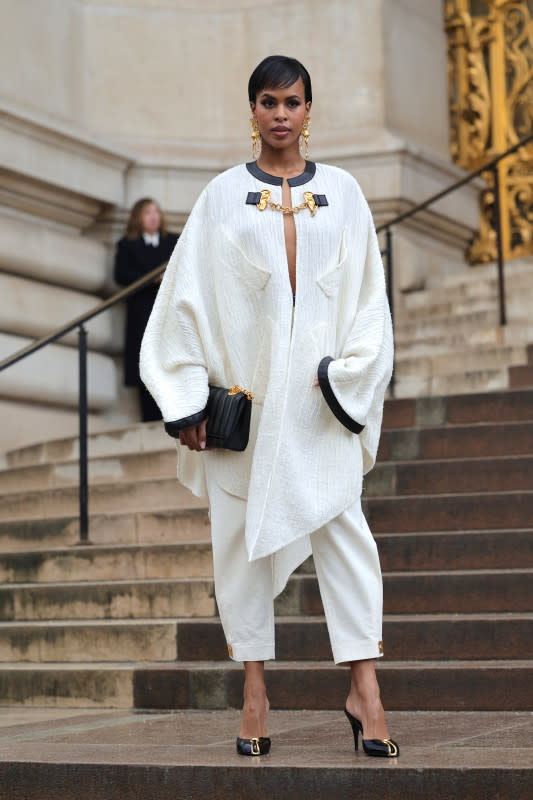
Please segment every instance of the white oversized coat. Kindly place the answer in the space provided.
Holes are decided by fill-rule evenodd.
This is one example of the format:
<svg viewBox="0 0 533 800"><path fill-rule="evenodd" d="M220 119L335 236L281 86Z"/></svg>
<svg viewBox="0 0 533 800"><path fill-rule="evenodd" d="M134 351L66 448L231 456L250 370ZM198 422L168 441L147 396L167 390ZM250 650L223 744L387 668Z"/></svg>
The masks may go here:
<svg viewBox="0 0 533 800"><path fill-rule="evenodd" d="M293 206L302 202L304 190L326 197L327 204L318 207L313 217L307 207L294 216L296 231L296 299L292 323L293 298L288 271L282 214L269 207L259 211L251 194L268 188L273 202L281 203L281 180L260 170L255 163L231 168L211 180L199 196L170 260L143 339L140 357L140 376L159 405L165 421L184 427L204 420L209 384L227 387L235 383L254 392L250 439L246 451L191 451L177 441L179 480L198 496L208 498L203 460L210 458L217 481L227 491L247 500L245 538L250 560L272 555L274 597L283 589L291 572L311 553L309 534L343 511L361 494L363 475L374 466L380 432L385 391L391 376L393 360L392 327L378 242L369 207L355 178L340 168L308 162L303 175L290 179ZM321 385L312 385L318 373Z"/></svg>

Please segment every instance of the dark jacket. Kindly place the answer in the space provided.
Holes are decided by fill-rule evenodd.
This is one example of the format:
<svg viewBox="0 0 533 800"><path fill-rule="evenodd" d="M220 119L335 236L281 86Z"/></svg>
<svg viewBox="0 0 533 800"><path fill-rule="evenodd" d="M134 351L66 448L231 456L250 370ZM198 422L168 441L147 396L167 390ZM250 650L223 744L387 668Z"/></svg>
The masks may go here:
<svg viewBox="0 0 533 800"><path fill-rule="evenodd" d="M169 260L179 236L168 232L164 237L160 237L159 246L147 245L141 236L135 239L123 238L118 242L114 267L114 279L119 285L128 286L161 264ZM125 385L134 386L141 384L139 373L139 354L142 339L160 284L152 283L127 299L127 307L125 345Z"/></svg>

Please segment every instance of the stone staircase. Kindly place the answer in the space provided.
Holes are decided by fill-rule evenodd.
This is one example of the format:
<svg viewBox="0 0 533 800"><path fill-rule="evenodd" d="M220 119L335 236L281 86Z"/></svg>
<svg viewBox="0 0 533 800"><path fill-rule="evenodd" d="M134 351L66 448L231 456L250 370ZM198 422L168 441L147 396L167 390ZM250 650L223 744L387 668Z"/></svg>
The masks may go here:
<svg viewBox="0 0 533 800"><path fill-rule="evenodd" d="M207 508L175 480L175 448L158 423L90 436L90 545L77 544L77 445L74 439L48 442L10 453L0 479L0 706L36 706L157 709L218 709L241 706L242 665L229 661L214 598ZM377 662L385 707L397 710L472 710L518 711L530 709L533 672L533 485L533 390L387 401L378 465L365 481L364 507L380 550L384 577L385 607L384 630L385 658ZM347 669L334 666L311 559L294 574L276 604L277 661L267 663L271 707L281 709L336 709L346 690Z"/></svg>
<svg viewBox="0 0 533 800"><path fill-rule="evenodd" d="M433 283L423 290L401 295L397 310L395 329L396 353L396 397L452 394L515 388L533 384L533 352L528 345L533 342L533 258L508 262L505 267L506 307L508 325L499 326L499 316L497 270L494 264L484 265L433 279Z"/></svg>

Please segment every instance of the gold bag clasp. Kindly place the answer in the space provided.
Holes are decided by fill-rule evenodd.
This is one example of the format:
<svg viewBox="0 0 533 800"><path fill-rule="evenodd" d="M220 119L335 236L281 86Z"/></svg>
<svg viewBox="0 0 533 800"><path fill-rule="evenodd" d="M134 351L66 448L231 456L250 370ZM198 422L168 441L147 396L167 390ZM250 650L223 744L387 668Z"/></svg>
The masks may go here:
<svg viewBox="0 0 533 800"><path fill-rule="evenodd" d="M243 393L249 400L253 400L253 396L252 392L245 389L235 384L230 387L228 394L231 395L235 395L239 393Z"/></svg>

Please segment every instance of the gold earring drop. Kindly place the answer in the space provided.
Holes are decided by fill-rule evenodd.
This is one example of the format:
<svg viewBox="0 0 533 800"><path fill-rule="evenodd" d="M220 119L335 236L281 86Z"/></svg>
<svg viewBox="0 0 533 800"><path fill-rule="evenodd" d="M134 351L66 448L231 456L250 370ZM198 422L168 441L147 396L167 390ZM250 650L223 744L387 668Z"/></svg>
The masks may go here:
<svg viewBox="0 0 533 800"><path fill-rule="evenodd" d="M251 140L252 138L252 146L253 158L256 159L258 158L261 152L261 135L259 129L257 118L253 117L249 119L252 127Z"/></svg>
<svg viewBox="0 0 533 800"><path fill-rule="evenodd" d="M309 137L310 136L309 129L310 120L308 116L304 121L300 137L300 149L306 160L309 158L309 149L308 151ZM302 152L304 149L305 147L305 152Z"/></svg>

